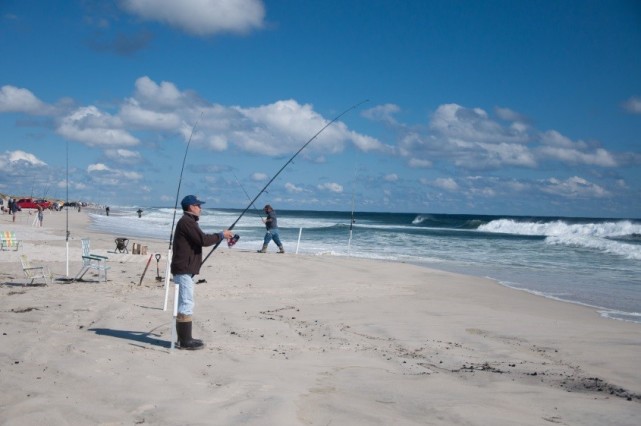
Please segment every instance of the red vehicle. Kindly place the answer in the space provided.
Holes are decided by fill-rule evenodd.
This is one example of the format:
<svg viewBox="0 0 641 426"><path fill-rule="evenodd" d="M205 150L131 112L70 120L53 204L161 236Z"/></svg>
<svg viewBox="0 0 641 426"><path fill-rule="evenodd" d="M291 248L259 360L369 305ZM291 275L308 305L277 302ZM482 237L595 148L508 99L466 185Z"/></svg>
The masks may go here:
<svg viewBox="0 0 641 426"><path fill-rule="evenodd" d="M40 206L44 209L48 209L51 205L50 201L40 199L38 200L34 200L30 198L25 198L17 201L17 205L22 209L36 209Z"/></svg>

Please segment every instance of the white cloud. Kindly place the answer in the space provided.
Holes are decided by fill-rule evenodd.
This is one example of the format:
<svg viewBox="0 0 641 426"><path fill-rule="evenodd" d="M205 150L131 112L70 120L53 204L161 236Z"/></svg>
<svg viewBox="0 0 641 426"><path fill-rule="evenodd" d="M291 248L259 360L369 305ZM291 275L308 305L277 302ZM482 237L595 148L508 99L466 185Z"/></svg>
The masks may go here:
<svg viewBox="0 0 641 426"><path fill-rule="evenodd" d="M299 193L304 192L304 189L293 184L293 183L288 182L285 184L285 188L287 192L292 193Z"/></svg>
<svg viewBox="0 0 641 426"><path fill-rule="evenodd" d="M264 26L265 8L262 1L256 0L122 0L121 5L127 11L145 20L162 22L191 34L199 36L207 36L219 33L246 33L254 29L260 29Z"/></svg>
<svg viewBox="0 0 641 426"><path fill-rule="evenodd" d="M268 155L281 155L298 151L308 141L330 122L314 111L310 104L301 105L292 99L252 108L234 108L242 117L234 119L234 129L228 129L230 140L244 151L257 154ZM364 149L383 149L382 145L370 137L359 135L348 130L342 122L336 121L311 141L308 150L330 154L335 154L343 150L345 142L350 140L356 145Z"/></svg>
<svg viewBox="0 0 641 426"><path fill-rule="evenodd" d="M627 112L635 114L641 114L641 97L632 97L623 103L623 107Z"/></svg>
<svg viewBox="0 0 641 426"><path fill-rule="evenodd" d="M602 148L598 148L591 152L582 152L590 149L587 143L580 141L575 142L555 131L548 131L541 134L541 141L544 145L539 150L539 154L545 157L571 164L577 164L594 165L604 167L617 167L617 162L609 152Z"/></svg>
<svg viewBox="0 0 641 426"><path fill-rule="evenodd" d="M109 167L102 163L98 163L94 164L90 164L87 168L87 172L91 173L94 172L110 171L111 170Z"/></svg>
<svg viewBox="0 0 641 426"><path fill-rule="evenodd" d="M111 116L100 111L94 106L80 108L68 115L63 117L57 130L57 133L66 138L83 143L89 146L100 146L104 147L119 146L133 146L139 143L138 139L125 130L121 129L122 123L120 119Z"/></svg>
<svg viewBox="0 0 641 426"><path fill-rule="evenodd" d="M568 198L590 198L594 197L599 198L606 197L610 195L607 190L580 177L575 176L565 180L561 180L554 178L550 178L542 182L541 190L547 193Z"/></svg>
<svg viewBox="0 0 641 426"><path fill-rule="evenodd" d="M527 123L528 119L524 116L519 113L507 108L496 107L495 110L496 114L499 118L503 120L508 121L519 123Z"/></svg>
<svg viewBox="0 0 641 426"><path fill-rule="evenodd" d="M143 176L141 173L133 171L118 171L118 173L128 180L139 180L143 178Z"/></svg>
<svg viewBox="0 0 641 426"><path fill-rule="evenodd" d="M387 152L385 153L392 154L394 150L392 147L383 144L375 138L366 135L362 135L352 131L350 131L349 134L353 144L363 152L376 151Z"/></svg>
<svg viewBox="0 0 641 426"><path fill-rule="evenodd" d="M488 114L483 110L479 108L469 109L456 104L446 104L438 107L432 117L430 124L430 129L436 133L450 139L455 139L468 142L505 143L523 143L527 142L527 134L522 133L509 128L507 129L489 118Z"/></svg>
<svg viewBox="0 0 641 426"><path fill-rule="evenodd" d="M264 173L256 172L251 175L251 179L256 182L265 181L268 179L268 175Z"/></svg>
<svg viewBox="0 0 641 426"><path fill-rule="evenodd" d="M138 162L141 160L141 156L139 152L129 150L125 149L106 149L105 152L106 157L112 160L123 163L129 164L133 164Z"/></svg>
<svg viewBox="0 0 641 426"><path fill-rule="evenodd" d="M434 182L434 186L450 191L454 191L458 189L458 185L454 179L450 178L437 178Z"/></svg>
<svg viewBox="0 0 641 426"><path fill-rule="evenodd" d="M540 151L541 154L547 157L570 164L577 164L594 165L604 167L616 167L617 163L610 153L605 150L600 148L592 153L585 153L572 149L549 147L542 147Z"/></svg>
<svg viewBox="0 0 641 426"><path fill-rule="evenodd" d="M395 182L399 180L398 174L392 173L385 176L384 175L384 180L388 182Z"/></svg>
<svg viewBox="0 0 641 426"><path fill-rule="evenodd" d="M25 113L35 115L47 115L53 113L53 108L41 101L29 90L8 85L4 85L0 90L0 112L14 112Z"/></svg>
<svg viewBox="0 0 641 426"><path fill-rule="evenodd" d="M39 167L48 165L46 163L39 159L34 155L21 150L16 150L14 151L6 151L4 154L0 154L0 169L4 170L7 168L12 168L20 163L22 164L26 163L31 166Z"/></svg>
<svg viewBox="0 0 641 426"><path fill-rule="evenodd" d="M400 112L400 107L394 104L385 104L383 105L379 105L364 111L360 114L364 117L374 121L379 121L393 125L398 124L393 115Z"/></svg>
<svg viewBox="0 0 641 426"><path fill-rule="evenodd" d="M185 106L189 101L189 96L178 89L173 83L164 81L158 84L152 80L146 75L137 79L135 83L135 100L143 105L150 105L156 108L166 108L173 109Z"/></svg>
<svg viewBox="0 0 641 426"><path fill-rule="evenodd" d="M125 125L137 128L164 131L172 131L179 127L182 123L181 117L174 113L169 113L154 111L150 109L142 108L136 100L130 99L122 106L119 115Z"/></svg>
<svg viewBox="0 0 641 426"><path fill-rule="evenodd" d="M87 168L87 173L89 173L92 183L109 186L118 186L143 179L143 174L135 171L114 169L102 163L96 163L94 164L90 164Z"/></svg>
<svg viewBox="0 0 641 426"><path fill-rule="evenodd" d="M311 142L304 155L316 161L325 161L326 155L342 152L346 143L350 142L363 151L377 150L392 153L391 149L372 137L351 131L340 121L333 122L331 126L324 128L330 121L314 111L310 104L301 105L294 100L284 100L252 108L230 107L208 103L191 91L181 90L173 83L165 81L158 83L145 76L136 79L133 97L124 99L115 115L111 114L93 105L79 107L57 118L57 133L65 139L108 150L107 157L123 162L134 162L134 157L113 150L140 145L140 140L135 132L154 132L153 136L170 137L178 133L186 141L191 139L193 144L218 152L224 151L233 146L245 152L261 155L276 156L290 154L298 151L307 140ZM47 107L28 91L5 86L4 99L5 108L33 112Z"/></svg>
<svg viewBox="0 0 641 426"><path fill-rule="evenodd" d="M557 147L577 149L585 149L588 147L586 143L582 141L573 142L571 139L563 135L559 131L552 130L541 133L541 144Z"/></svg>
<svg viewBox="0 0 641 426"><path fill-rule="evenodd" d="M343 191L343 186L337 183L323 183L325 184L321 184L317 185L317 188L321 190L325 190L336 193L342 193Z"/></svg>
<svg viewBox="0 0 641 426"><path fill-rule="evenodd" d="M400 155L409 159L409 164L413 167L430 167L434 161L452 162L459 167L467 169L482 169L499 168L504 166L535 167L537 163L534 156L526 145L530 140L528 126L521 124L513 124L506 127L491 119L485 111L479 108L468 109L456 104L446 104L438 107L431 117L427 133L422 136L418 130L409 130L398 142ZM506 109L501 109L501 114L515 118L516 113Z"/></svg>

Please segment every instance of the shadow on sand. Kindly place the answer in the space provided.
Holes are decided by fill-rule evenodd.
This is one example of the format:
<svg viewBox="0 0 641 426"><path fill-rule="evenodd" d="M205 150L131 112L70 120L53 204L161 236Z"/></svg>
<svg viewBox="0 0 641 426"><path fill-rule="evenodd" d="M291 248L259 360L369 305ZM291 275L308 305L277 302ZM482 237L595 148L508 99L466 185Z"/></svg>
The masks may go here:
<svg viewBox="0 0 641 426"><path fill-rule="evenodd" d="M94 331L97 335L108 336L130 340L137 342L169 349L171 345L170 341L163 340L153 337L151 332L146 332L123 330L117 330L101 328L90 328L89 331Z"/></svg>

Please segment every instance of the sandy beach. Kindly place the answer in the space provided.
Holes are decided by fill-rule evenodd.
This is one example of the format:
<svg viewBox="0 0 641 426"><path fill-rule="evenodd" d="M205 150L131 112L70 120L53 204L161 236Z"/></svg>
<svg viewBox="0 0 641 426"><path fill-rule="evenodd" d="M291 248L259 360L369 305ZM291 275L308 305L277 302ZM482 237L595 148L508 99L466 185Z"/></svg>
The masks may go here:
<svg viewBox="0 0 641 426"><path fill-rule="evenodd" d="M18 257L25 253L34 265L46 265L57 278L66 277L66 213L46 212L43 229L32 226L33 217L22 211L14 224L9 215L0 215L0 231L14 231L21 242L20 250L0 252L0 382L0 425L121 425L144 424L167 425L582 425L638 425L641 417L641 325L603 318L594 309L547 299L481 279L412 265L332 256L306 256L271 252L263 254L221 246L203 266L196 289L194 336L206 342L204 351L170 350L173 292L167 310L163 310L164 278L168 246L166 242L131 240L147 246L147 255L114 253L116 236L88 231L89 218L84 212L69 211L69 276L75 276L81 266L81 238L90 238L93 253L108 256L108 282L101 281L95 270L87 273L82 282L55 281L49 285L28 285ZM141 286L139 282L150 256L160 253L160 263L153 258Z"/></svg>

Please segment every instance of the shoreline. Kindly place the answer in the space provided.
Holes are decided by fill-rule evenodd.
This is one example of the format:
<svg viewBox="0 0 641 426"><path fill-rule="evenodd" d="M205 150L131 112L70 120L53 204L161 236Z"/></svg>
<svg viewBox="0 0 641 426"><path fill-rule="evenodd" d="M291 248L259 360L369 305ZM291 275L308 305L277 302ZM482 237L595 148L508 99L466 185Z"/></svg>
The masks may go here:
<svg viewBox="0 0 641 426"><path fill-rule="evenodd" d="M0 230L13 229L25 238L20 251L0 253L2 307L0 314L3 367L0 372L6 390L0 398L0 424L150 423L155 424L508 424L636 424L641 413L641 373L638 368L641 330L637 324L601 317L594 309L509 288L498 282L407 263L327 256L257 254L246 250L219 248L197 276L207 282L197 285L193 335L204 340L208 347L196 352L169 350L171 312L162 310L164 284L156 281L157 269L152 260L142 285L137 284L150 256L113 253L115 236L89 232L87 214L70 211L70 272L73 276L80 266L80 237L90 237L92 250L109 257L109 281L66 283L25 287L17 254L28 254L34 264L43 263L56 271L64 270L65 234L64 212L46 215L42 232L26 224L11 225L9 215L0 216ZM164 276L166 243L148 240L148 254L160 253L159 275Z"/></svg>

